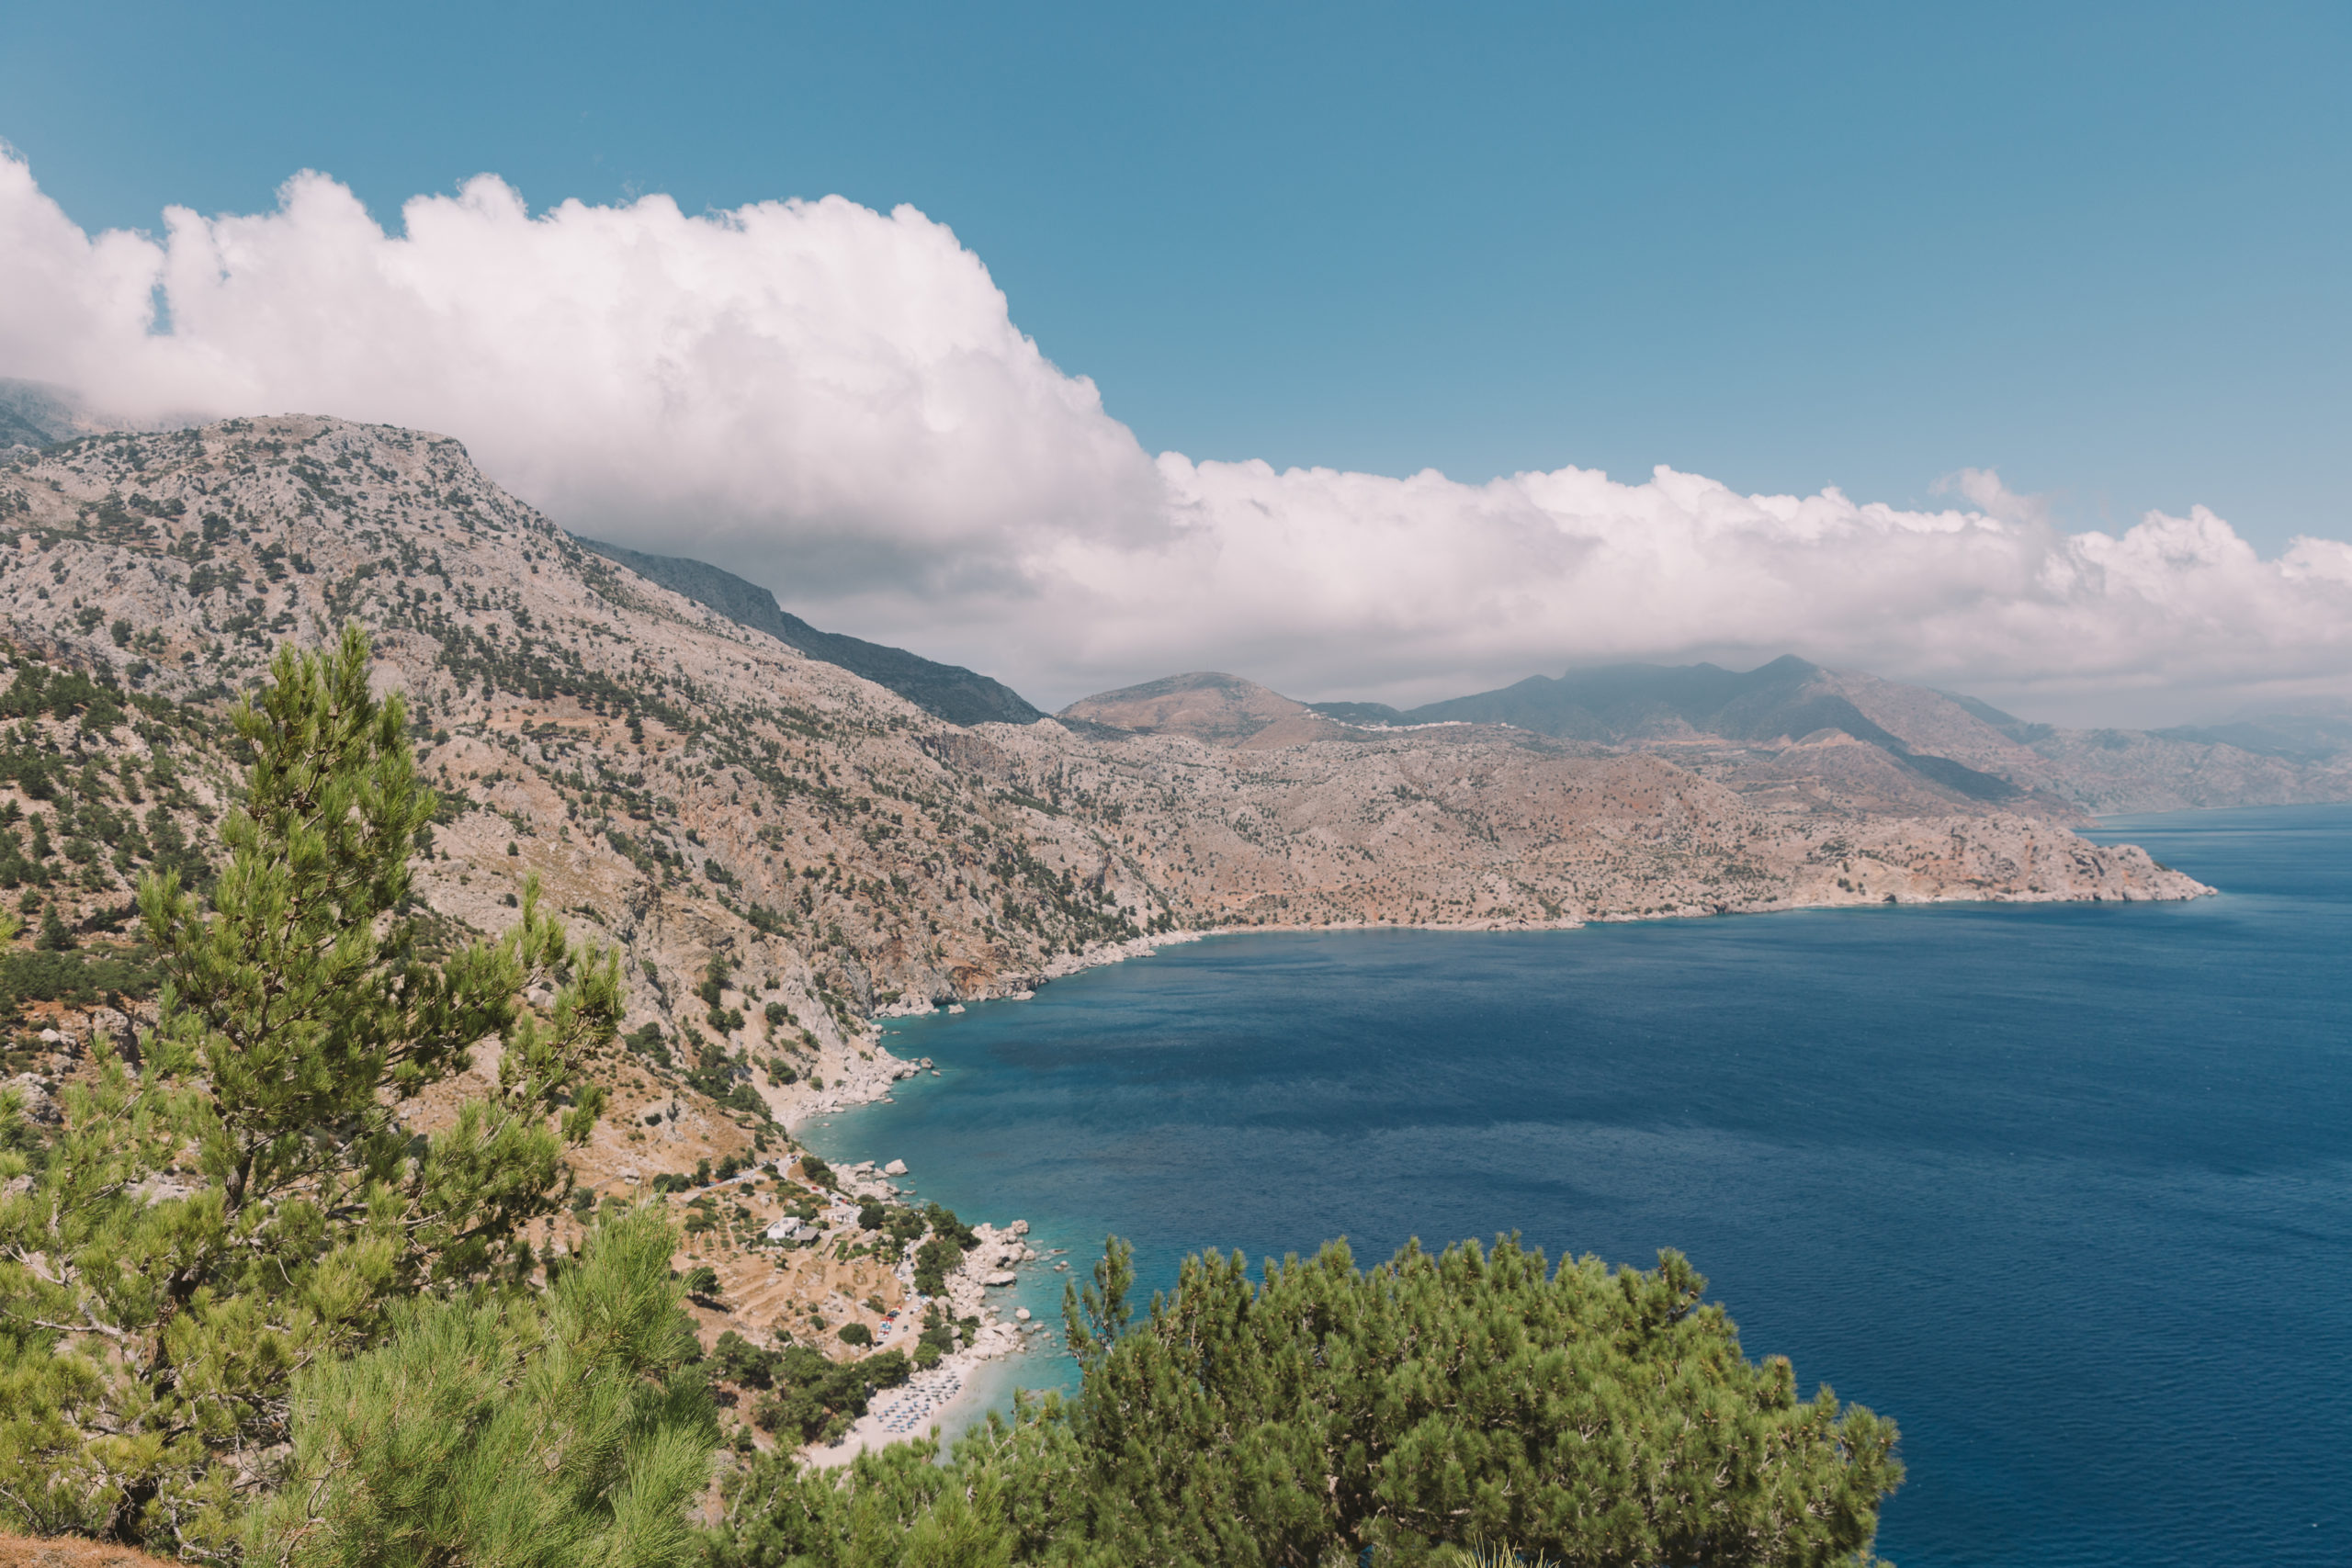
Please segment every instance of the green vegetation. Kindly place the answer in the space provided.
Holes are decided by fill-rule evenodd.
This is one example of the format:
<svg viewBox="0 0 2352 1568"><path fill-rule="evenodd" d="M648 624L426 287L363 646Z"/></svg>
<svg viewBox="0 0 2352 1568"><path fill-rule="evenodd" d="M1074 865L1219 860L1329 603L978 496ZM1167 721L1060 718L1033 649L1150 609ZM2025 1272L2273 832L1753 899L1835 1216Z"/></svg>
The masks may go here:
<svg viewBox="0 0 2352 1568"><path fill-rule="evenodd" d="M365 1348L386 1331L396 1298L524 1279L535 1260L522 1226L560 1210L569 1191L563 1148L587 1135L602 1092L577 1080L582 1057L610 1038L620 1003L613 961L574 948L531 898L506 936L430 961L407 918L408 847L434 802L415 783L400 700L369 694L366 640L354 630L324 656L279 653L273 686L232 716L251 759L244 800L221 829L230 861L207 906L171 872L146 877L139 908L165 984L138 1074L103 1037L91 1043L94 1081L66 1086L40 1170L0 1202L0 1520L45 1534L74 1530L190 1553L224 1551L288 1438L288 1383L297 1371ZM418 1096L462 1069L485 1040L501 1050L495 1092L458 1105L452 1122L427 1138L403 1124ZM0 1183L28 1173L28 1160L0 1154ZM553 998L542 1016L521 999L535 986Z"/></svg>
<svg viewBox="0 0 2352 1568"><path fill-rule="evenodd" d="M714 1344L709 1366L718 1378L762 1394L752 1408L752 1423L794 1444L833 1440L865 1412L875 1391L901 1384L911 1372L906 1358L895 1350L851 1363L833 1363L811 1348L787 1345L778 1349L761 1349L730 1329ZM860 1325L851 1323L838 1332L842 1342L855 1346L871 1344L871 1334ZM812 1316L812 1328L823 1332L823 1319Z"/></svg>
<svg viewBox="0 0 2352 1568"><path fill-rule="evenodd" d="M0 1011L12 1013L25 1001L51 1001L87 1007L109 997L145 998L153 995L159 981L150 953L137 946L119 952L72 951L76 944L61 921L52 922L54 907L44 912L42 947L31 952L0 951Z"/></svg>
<svg viewBox="0 0 2352 1568"><path fill-rule="evenodd" d="M1375 1562L1454 1562L1466 1545L1509 1541L1522 1561L1599 1565L1868 1563L1880 1501L1901 1481L1893 1426L1824 1392L1802 1402L1785 1359L1748 1363L1722 1309L1702 1303L1704 1282L1670 1251L1654 1270L1610 1270L1589 1258L1548 1270L1541 1255L1503 1240L1489 1252L1467 1243L1433 1257L1410 1246L1381 1269L1360 1271L1340 1243L1250 1279L1239 1258L1188 1259L1178 1288L1135 1323L1126 1300L1133 1275L1125 1247L1109 1247L1091 1287L1066 1303L1067 1328L1085 1371L1076 1400L1046 1399L967 1438L944 1467L927 1444L860 1458L843 1483L763 1458L729 1483L728 1517L711 1552L716 1568L869 1568L896 1563L1315 1565L1374 1551Z"/></svg>
<svg viewBox="0 0 2352 1568"><path fill-rule="evenodd" d="M637 1211L604 1224L543 1296L505 1295L452 1302L416 1297L391 1309L385 1342L352 1359L324 1362L297 1376L292 1388L291 1450L277 1491L247 1525L247 1562L299 1568L417 1568L453 1563L500 1563L520 1568L684 1568L700 1554L685 1509L707 1483L718 1430L693 1333L667 1272L673 1235L653 1211Z"/></svg>
<svg viewBox="0 0 2352 1568"><path fill-rule="evenodd" d="M967 1250L977 1243L978 1237L950 1211L933 1202L921 1213L932 1234L917 1250L913 1260L915 1287L922 1294L934 1296L945 1293L944 1277L960 1266Z"/></svg>
<svg viewBox="0 0 2352 1568"><path fill-rule="evenodd" d="M750 1414L752 1424L794 1446L810 1442L832 1442L866 1411L875 1392L904 1383L913 1366L900 1351L886 1351L854 1361L835 1363L808 1347L791 1346L772 1353L771 1390L755 1402Z"/></svg>

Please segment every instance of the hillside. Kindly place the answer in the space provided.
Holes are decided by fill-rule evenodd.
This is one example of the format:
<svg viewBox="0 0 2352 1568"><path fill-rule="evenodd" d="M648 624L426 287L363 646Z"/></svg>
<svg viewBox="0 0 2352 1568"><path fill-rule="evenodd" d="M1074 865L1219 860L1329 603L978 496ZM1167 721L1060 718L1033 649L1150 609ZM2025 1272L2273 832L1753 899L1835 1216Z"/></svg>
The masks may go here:
<svg viewBox="0 0 2352 1568"><path fill-rule="evenodd" d="M781 609L771 591L695 559L646 554L580 536L580 544L751 629L764 632L808 657L834 664L899 694L933 716L962 726L990 722L1028 723L1045 716L1001 682L965 668L939 663L901 649L819 629Z"/></svg>

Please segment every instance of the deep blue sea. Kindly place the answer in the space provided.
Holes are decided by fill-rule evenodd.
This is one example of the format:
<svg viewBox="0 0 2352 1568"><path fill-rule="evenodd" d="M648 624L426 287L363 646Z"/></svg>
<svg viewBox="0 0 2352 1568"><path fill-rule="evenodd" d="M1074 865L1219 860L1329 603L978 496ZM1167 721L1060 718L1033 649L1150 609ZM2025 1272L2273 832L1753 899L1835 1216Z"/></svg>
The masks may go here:
<svg viewBox="0 0 2352 1568"><path fill-rule="evenodd" d="M1188 1249L1241 1247L1255 1260L1345 1235L1365 1263L1416 1235L1428 1245L1514 1230L1545 1249L1646 1264L1663 1246L1688 1253L1739 1324L1748 1354L1788 1353L1806 1391L1821 1382L1897 1420L1911 1479L1885 1508L1879 1550L1905 1567L2352 1564L2352 807L2170 815L2106 828L2223 891L2190 904L1876 908L1515 933L1349 932L1216 938L1053 984L1035 998L904 1024L891 1049L934 1058L943 1073L804 1134L827 1155L908 1160L918 1190L973 1220L1024 1217L1081 1269L1109 1231L1133 1239L1145 1281L1165 1284ZM1054 1321L1061 1277L1037 1269L1017 1297ZM1064 1381L1069 1363L1039 1356L1020 1369L1033 1386Z"/></svg>

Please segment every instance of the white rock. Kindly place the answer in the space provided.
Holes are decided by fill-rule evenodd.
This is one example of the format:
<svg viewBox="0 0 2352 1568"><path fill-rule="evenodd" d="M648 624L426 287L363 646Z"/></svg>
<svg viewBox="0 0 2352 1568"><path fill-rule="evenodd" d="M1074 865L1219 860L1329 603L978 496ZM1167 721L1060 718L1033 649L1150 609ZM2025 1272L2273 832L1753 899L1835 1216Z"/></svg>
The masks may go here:
<svg viewBox="0 0 2352 1568"><path fill-rule="evenodd" d="M984 1278L983 1282L986 1286L994 1287L1007 1286L1016 1282L1016 1274L1007 1270L989 1274Z"/></svg>
<svg viewBox="0 0 2352 1568"><path fill-rule="evenodd" d="M908 1174L908 1167L902 1159L894 1158L881 1168L886 1176L902 1176Z"/></svg>
<svg viewBox="0 0 2352 1568"><path fill-rule="evenodd" d="M1016 1308L1015 1316L1017 1320L1025 1323L1031 1320L1032 1314L1030 1309L1023 1307Z"/></svg>

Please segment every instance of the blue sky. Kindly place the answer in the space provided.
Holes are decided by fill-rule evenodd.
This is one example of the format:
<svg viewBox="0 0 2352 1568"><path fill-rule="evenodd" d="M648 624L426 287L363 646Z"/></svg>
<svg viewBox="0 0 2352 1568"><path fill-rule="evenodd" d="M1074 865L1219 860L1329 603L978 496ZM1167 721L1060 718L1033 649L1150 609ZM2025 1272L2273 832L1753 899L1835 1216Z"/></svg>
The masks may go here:
<svg viewBox="0 0 2352 1568"><path fill-rule="evenodd" d="M2207 503L2267 551L2296 532L2346 532L2340 460L2352 412L2352 7L2122 6L15 6L0 54L0 130L82 226L154 228L164 205L257 212L297 168L328 171L394 224L401 200L492 170L537 205L666 190L689 210L835 191L878 209L907 201L952 228L1009 294L1013 320L1064 369L1091 376L1148 450L1470 479L1573 463L1637 479L1660 461L1744 489L1923 502L1939 474L1986 465L2085 527Z"/></svg>
<svg viewBox="0 0 2352 1568"><path fill-rule="evenodd" d="M1228 669L1303 696L1417 702L1613 659L1758 663L1783 653L1977 693L2035 718L2167 723L2307 696L2352 699L2352 515L2342 478L2352 388L2352 7L2335 6L441 6L18 7L0 55L0 375L60 383L124 418L303 411L425 427L461 437L491 475L570 528L740 570L816 623L989 671L1046 704L1183 669Z"/></svg>

